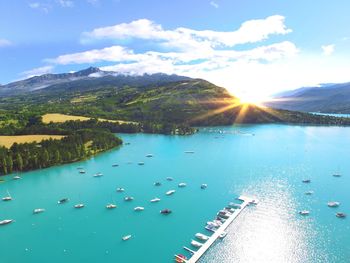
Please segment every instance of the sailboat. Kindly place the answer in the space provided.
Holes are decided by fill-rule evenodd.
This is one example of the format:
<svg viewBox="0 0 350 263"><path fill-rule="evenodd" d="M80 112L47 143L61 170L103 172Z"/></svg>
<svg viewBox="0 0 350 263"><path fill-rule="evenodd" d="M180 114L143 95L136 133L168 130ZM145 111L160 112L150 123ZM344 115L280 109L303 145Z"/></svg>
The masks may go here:
<svg viewBox="0 0 350 263"><path fill-rule="evenodd" d="M5 201L11 201L12 199L12 198L8 190L7 191L7 196L3 197L2 200Z"/></svg>
<svg viewBox="0 0 350 263"><path fill-rule="evenodd" d="M108 203L106 206L107 209L113 209L117 207L115 203L114 204L114 199L112 203Z"/></svg>

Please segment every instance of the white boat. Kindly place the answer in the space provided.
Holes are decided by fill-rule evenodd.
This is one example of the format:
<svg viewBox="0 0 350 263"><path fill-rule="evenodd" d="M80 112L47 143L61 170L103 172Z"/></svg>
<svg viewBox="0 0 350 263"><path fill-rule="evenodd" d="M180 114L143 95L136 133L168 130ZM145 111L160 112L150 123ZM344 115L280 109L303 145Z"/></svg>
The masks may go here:
<svg viewBox="0 0 350 263"><path fill-rule="evenodd" d="M202 184L201 187L201 189L206 189L207 188L207 184Z"/></svg>
<svg viewBox="0 0 350 263"><path fill-rule="evenodd" d="M227 205L230 207L234 209L241 209L241 205L236 203L231 202Z"/></svg>
<svg viewBox="0 0 350 263"><path fill-rule="evenodd" d="M337 212L339 213L336 213L336 217L341 218L345 218L346 216L346 214L341 212Z"/></svg>
<svg viewBox="0 0 350 263"><path fill-rule="evenodd" d="M166 192L166 195L171 195L175 193L175 190L170 190Z"/></svg>
<svg viewBox="0 0 350 263"><path fill-rule="evenodd" d="M60 200L59 199L58 204L62 204L67 202L70 200L68 198L64 198Z"/></svg>
<svg viewBox="0 0 350 263"><path fill-rule="evenodd" d="M331 201L333 202L329 202L327 203L328 207L337 207L341 204L338 202L337 202Z"/></svg>
<svg viewBox="0 0 350 263"><path fill-rule="evenodd" d="M169 181L173 181L173 178L171 177L167 177L166 180Z"/></svg>
<svg viewBox="0 0 350 263"><path fill-rule="evenodd" d="M153 157L153 154L147 154L146 157L151 158L149 157Z"/></svg>
<svg viewBox="0 0 350 263"><path fill-rule="evenodd" d="M197 239L205 241L209 239L209 237L205 235L200 233L196 233L195 236Z"/></svg>
<svg viewBox="0 0 350 263"><path fill-rule="evenodd" d="M21 179L21 177L19 176L14 176L13 179L16 180Z"/></svg>
<svg viewBox="0 0 350 263"><path fill-rule="evenodd" d="M298 214L305 216L310 214L311 213L307 210L303 210L298 212L300 213Z"/></svg>
<svg viewBox="0 0 350 263"><path fill-rule="evenodd" d="M12 223L14 221L11 219L4 219L6 220L1 220L0 223L0 225L4 225Z"/></svg>
<svg viewBox="0 0 350 263"><path fill-rule="evenodd" d="M118 192L124 192L126 190L124 188L120 188L120 187L115 190Z"/></svg>
<svg viewBox="0 0 350 263"><path fill-rule="evenodd" d="M81 174L85 174L86 173L85 170L79 170L80 175Z"/></svg>
<svg viewBox="0 0 350 263"><path fill-rule="evenodd" d="M156 198L152 199L149 201L152 203L158 202L162 199Z"/></svg>
<svg viewBox="0 0 350 263"><path fill-rule="evenodd" d="M219 236L220 239L222 239L226 237L227 233L228 232L223 231Z"/></svg>
<svg viewBox="0 0 350 263"><path fill-rule="evenodd" d="M85 207L85 205L81 203L79 204L74 205L74 208L81 208Z"/></svg>
<svg viewBox="0 0 350 263"><path fill-rule="evenodd" d="M138 206L140 207L136 207L135 206L134 211L143 211L144 209L144 207L142 207Z"/></svg>
<svg viewBox="0 0 350 263"><path fill-rule="evenodd" d="M7 196L3 197L2 200L5 201L11 201L12 199L12 198L8 190L7 191Z"/></svg>
<svg viewBox="0 0 350 263"><path fill-rule="evenodd" d="M123 199L126 201L131 201L135 198L128 196Z"/></svg>
<svg viewBox="0 0 350 263"><path fill-rule="evenodd" d="M133 236L131 235L125 235L127 236L123 236L122 239L124 241L130 240L129 239Z"/></svg>
<svg viewBox="0 0 350 263"><path fill-rule="evenodd" d="M178 187L182 188L187 186L187 184L185 183L180 183L179 182Z"/></svg>
<svg viewBox="0 0 350 263"><path fill-rule="evenodd" d="M38 208L33 210L33 214L36 214L41 213L45 211L46 210L42 208Z"/></svg>
<svg viewBox="0 0 350 263"><path fill-rule="evenodd" d="M101 173L97 173L92 176L94 177L100 177L104 175Z"/></svg>
<svg viewBox="0 0 350 263"><path fill-rule="evenodd" d="M111 204L107 204L106 207L108 209L113 209L117 207L115 204L109 203Z"/></svg>
<svg viewBox="0 0 350 263"><path fill-rule="evenodd" d="M197 241L193 240L191 241L191 245L197 248L200 248L203 244Z"/></svg>

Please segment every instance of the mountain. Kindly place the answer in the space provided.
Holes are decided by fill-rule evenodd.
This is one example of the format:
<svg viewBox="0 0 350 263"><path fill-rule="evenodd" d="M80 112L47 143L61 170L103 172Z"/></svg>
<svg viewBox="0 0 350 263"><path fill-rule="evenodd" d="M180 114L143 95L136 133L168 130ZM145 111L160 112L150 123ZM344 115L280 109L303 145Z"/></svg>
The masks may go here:
<svg viewBox="0 0 350 263"><path fill-rule="evenodd" d="M275 95L273 101L265 103L266 106L278 109L283 109L297 111L312 112L335 113L350 113L350 83L344 83L340 84L324 84L317 87L302 88L297 90L289 91L278 94Z"/></svg>
<svg viewBox="0 0 350 263"><path fill-rule="evenodd" d="M21 94L43 89L49 88L53 86L66 83L70 86L78 81L84 81L93 83L98 82L102 82L117 85L140 85L145 84L143 85L158 83L163 83L171 81L182 80L189 79L185 77L175 75L157 74L138 76L131 76L121 75L114 72L103 71L95 67L89 67L89 68L72 73L50 74L46 74L39 76L35 76L27 79L14 82L1 86L0 84L0 96L9 96Z"/></svg>
<svg viewBox="0 0 350 263"><path fill-rule="evenodd" d="M194 79L175 75L157 74L137 76L128 76L102 71L94 68L74 73L56 74L49 74L24 80L19 83L6 85L17 92L0 97L0 111L4 113L2 118L17 119L23 123L32 115L42 115L46 113L59 113L119 120L127 120L148 123L161 123L188 124L192 126L203 126L230 125L234 123L282 123L346 125L350 125L350 119L321 116L305 113L282 110L277 110L246 104L241 104L238 99L223 88L201 79ZM44 88L35 88L45 86Z"/></svg>

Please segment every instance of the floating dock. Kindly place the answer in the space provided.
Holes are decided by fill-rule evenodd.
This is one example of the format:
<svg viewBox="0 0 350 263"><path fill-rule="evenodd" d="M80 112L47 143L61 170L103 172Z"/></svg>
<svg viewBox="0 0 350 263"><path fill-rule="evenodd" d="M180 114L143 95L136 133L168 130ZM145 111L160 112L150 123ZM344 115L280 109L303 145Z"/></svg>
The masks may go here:
<svg viewBox="0 0 350 263"><path fill-rule="evenodd" d="M240 208L236 208L235 210L229 218L218 228L217 229L209 238L199 249L199 250L194 252L191 258L187 260L182 261L188 263L194 263L198 261L212 245L227 228L237 217L245 208L251 204L257 204L256 200L245 196L241 196L237 199L243 202L240 204Z"/></svg>

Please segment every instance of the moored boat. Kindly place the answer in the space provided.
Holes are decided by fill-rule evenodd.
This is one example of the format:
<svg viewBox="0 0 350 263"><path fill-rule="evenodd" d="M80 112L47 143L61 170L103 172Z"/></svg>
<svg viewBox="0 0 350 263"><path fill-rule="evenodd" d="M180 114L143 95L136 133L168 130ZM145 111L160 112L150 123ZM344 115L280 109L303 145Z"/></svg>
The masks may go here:
<svg viewBox="0 0 350 263"><path fill-rule="evenodd" d="M5 201L11 201L12 200L12 196L10 194L8 190L7 191L7 196L3 197L2 200Z"/></svg>
<svg viewBox="0 0 350 263"><path fill-rule="evenodd" d="M38 208L33 210L33 214L37 214L41 213L45 211L46 210L42 208Z"/></svg>
<svg viewBox="0 0 350 263"><path fill-rule="evenodd" d="M62 204L67 202L70 200L67 198L63 198L62 200L61 198L58 202L58 204Z"/></svg>
<svg viewBox="0 0 350 263"><path fill-rule="evenodd" d="M167 215L173 212L169 209L164 209L159 212L162 214L163 214Z"/></svg>
<svg viewBox="0 0 350 263"><path fill-rule="evenodd" d="M117 207L115 204L109 203L111 204L107 204L106 207L108 209L113 209Z"/></svg>
<svg viewBox="0 0 350 263"><path fill-rule="evenodd" d="M179 263L185 263L187 259L187 257L181 254L177 254L176 256L175 254L175 261Z"/></svg>
<svg viewBox="0 0 350 263"><path fill-rule="evenodd" d="M202 184L200 188L202 189L206 189L207 188L207 184Z"/></svg>
<svg viewBox="0 0 350 263"><path fill-rule="evenodd" d="M337 214L336 212L336 217L341 218L345 218L346 216L346 214L342 212L338 212Z"/></svg>
<svg viewBox="0 0 350 263"><path fill-rule="evenodd" d="M153 154L147 154L146 157L151 158L149 157L153 157Z"/></svg>
<svg viewBox="0 0 350 263"><path fill-rule="evenodd" d="M175 192L175 190L170 190L166 192L166 196L167 194L168 196L174 194Z"/></svg>
<svg viewBox="0 0 350 263"><path fill-rule="evenodd" d="M133 236L131 235L125 235L127 236L123 236L122 239L124 241L130 240L129 239Z"/></svg>
<svg viewBox="0 0 350 263"><path fill-rule="evenodd" d="M327 205L329 207L337 207L341 204L338 202L330 201L332 202L328 202Z"/></svg>
<svg viewBox="0 0 350 263"><path fill-rule="evenodd" d="M227 232L223 231L219 236L220 239L222 239L226 237L227 236Z"/></svg>
<svg viewBox="0 0 350 263"><path fill-rule="evenodd" d="M4 219L6 220L1 220L0 223L0 225L4 225L12 223L14 221L11 219Z"/></svg>
<svg viewBox="0 0 350 263"><path fill-rule="evenodd" d="M78 208L83 208L86 206L84 204L80 203L75 205L74 204L74 208L80 209Z"/></svg>
<svg viewBox="0 0 350 263"><path fill-rule="evenodd" d="M112 164L112 167L118 167L120 165L116 164Z"/></svg>
<svg viewBox="0 0 350 263"><path fill-rule="evenodd" d="M155 199L151 199L150 202L153 203L158 202L162 199L158 198L153 198Z"/></svg>
<svg viewBox="0 0 350 263"><path fill-rule="evenodd" d="M173 181L173 178L171 177L167 177L166 180L169 181Z"/></svg>
<svg viewBox="0 0 350 263"><path fill-rule="evenodd" d="M303 179L302 182L305 183L310 183L312 181L309 179Z"/></svg>
<svg viewBox="0 0 350 263"><path fill-rule="evenodd" d="M185 183L179 183L178 186L180 188L186 187L188 185Z"/></svg>
<svg viewBox="0 0 350 263"><path fill-rule="evenodd" d="M118 192L124 192L126 190L123 188L119 187L115 190Z"/></svg>
<svg viewBox="0 0 350 263"><path fill-rule="evenodd" d="M195 152L192 150L187 150L189 151L186 151L183 153L192 154Z"/></svg>
<svg viewBox="0 0 350 263"><path fill-rule="evenodd" d="M209 237L201 233L197 233L196 232L195 237L200 240L205 241L209 239Z"/></svg>
<svg viewBox="0 0 350 263"><path fill-rule="evenodd" d="M128 196L123 199L126 201L130 201L134 200L134 198L130 196Z"/></svg>
<svg viewBox="0 0 350 263"><path fill-rule="evenodd" d="M103 174L99 172L99 173L94 174L93 177L99 177L103 176Z"/></svg>
<svg viewBox="0 0 350 263"><path fill-rule="evenodd" d="M23 179L19 176L14 176L13 179L16 180Z"/></svg>
<svg viewBox="0 0 350 263"><path fill-rule="evenodd" d="M315 192L311 191L307 191L306 193L305 191L305 195L311 195Z"/></svg>
<svg viewBox="0 0 350 263"><path fill-rule="evenodd" d="M191 240L191 245L197 248L200 248L203 244L197 241L193 240Z"/></svg>
<svg viewBox="0 0 350 263"><path fill-rule="evenodd" d="M156 182L155 181L154 186L161 186L162 185L161 182Z"/></svg>
<svg viewBox="0 0 350 263"><path fill-rule="evenodd" d="M341 177L341 174L337 173L333 174L333 177Z"/></svg>
<svg viewBox="0 0 350 263"><path fill-rule="evenodd" d="M146 163L143 162L138 162L138 165L142 166Z"/></svg>
<svg viewBox="0 0 350 263"><path fill-rule="evenodd" d="M300 213L298 214L305 216L310 214L311 213L307 210L303 210L298 212Z"/></svg>
<svg viewBox="0 0 350 263"><path fill-rule="evenodd" d="M135 207L134 210L135 211L143 211L144 209L144 207L138 206L139 207Z"/></svg>

